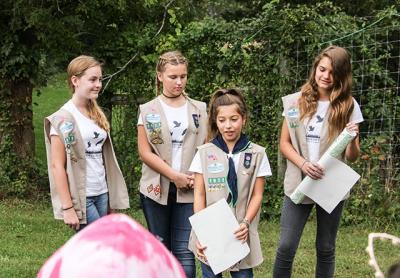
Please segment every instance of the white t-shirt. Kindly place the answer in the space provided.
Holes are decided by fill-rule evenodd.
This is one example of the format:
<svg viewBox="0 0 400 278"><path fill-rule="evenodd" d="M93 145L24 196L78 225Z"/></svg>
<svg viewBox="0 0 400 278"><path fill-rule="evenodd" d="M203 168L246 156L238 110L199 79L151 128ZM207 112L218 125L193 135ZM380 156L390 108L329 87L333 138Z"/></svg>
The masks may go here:
<svg viewBox="0 0 400 278"><path fill-rule="evenodd" d="M183 142L188 126L188 106L186 100L185 104L179 107L172 107L163 102L159 96L159 100L167 120L172 142L172 163L171 167L179 172L181 170L182 154L182 150ZM143 122L141 114L139 114L138 122L137 125L143 125Z"/></svg>
<svg viewBox="0 0 400 278"><path fill-rule="evenodd" d="M101 128L92 120L88 118L79 111L70 99L62 108L70 112L74 117L85 146L86 170L86 196L96 196L108 192L103 161L102 147L107 137L107 132ZM58 135L55 129L52 127L49 135Z"/></svg>
<svg viewBox="0 0 400 278"><path fill-rule="evenodd" d="M264 153L263 158L259 169L257 173L257 177L269 176L273 175L272 174L268 158L265 152ZM202 170L201 160L199 152L196 152L189 169L190 172L196 173L203 174L203 168ZM233 153L232 158L234 162L235 168L237 174L240 157L241 152L238 153L234 154ZM226 157L229 157L228 153Z"/></svg>
<svg viewBox="0 0 400 278"><path fill-rule="evenodd" d="M318 101L317 110L313 116L309 121L309 118L305 118L303 122L306 129L306 139L308 148L309 156L309 160L312 162L318 162L319 158L320 137L322 125L327 113L330 103L329 101ZM358 104L354 98L353 100L354 104L354 108L352 114L350 118L350 122L359 123L364 121L360 108Z"/></svg>

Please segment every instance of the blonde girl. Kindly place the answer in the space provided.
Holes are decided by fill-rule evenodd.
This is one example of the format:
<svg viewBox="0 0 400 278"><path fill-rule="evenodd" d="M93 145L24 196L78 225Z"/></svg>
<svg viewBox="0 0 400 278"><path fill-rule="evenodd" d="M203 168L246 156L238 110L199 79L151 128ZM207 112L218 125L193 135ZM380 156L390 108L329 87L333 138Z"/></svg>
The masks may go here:
<svg viewBox="0 0 400 278"><path fill-rule="evenodd" d="M263 260L257 228L258 224L265 182L265 176L270 176L271 172L267 156L264 148L250 141L242 131L248 119L248 112L244 98L241 92L236 89L219 89L213 95L209 104L209 118L208 122L210 143L200 146L189 170L195 173L194 190L194 209L195 213L223 198L229 203L235 216L240 223L240 227L235 233L237 240L248 242L250 249L249 255L236 265L229 269L232 277L254 277L252 268L260 264ZM193 238L191 242L192 250L201 261L202 277L222 277L222 273L215 275L207 264L207 260L204 254L205 247Z"/></svg>
<svg viewBox="0 0 400 278"><path fill-rule="evenodd" d="M313 201L307 198L300 204L293 203L289 197L305 176L315 179L321 179L324 174L324 169L316 163L328 147L344 128L359 133L358 125L363 119L359 106L352 96L351 91L352 80L350 56L345 49L337 46L329 46L320 53L315 59L308 80L302 87L300 92L283 97L284 115L280 141L280 150L287 159L287 167L285 175L284 186L285 195L281 214L280 241L277 250L273 273L273 277L290 277L292 265L304 226L314 205ZM343 208L344 200L329 214L316 204L317 226L316 246L317 254L316 277L333 277L335 264L335 247L336 237ZM341 158L353 161L358 157L360 149L358 135L347 147Z"/></svg>
<svg viewBox="0 0 400 278"><path fill-rule="evenodd" d="M185 92L188 73L188 61L179 51L171 51L163 54L159 57L156 68L156 88L157 96L152 100L140 106L140 113L138 119L138 150L142 163L142 175L140 181L140 199L149 230L175 255L182 265L187 277L195 277L196 270L194 256L187 248L191 227L188 219L193 213L193 176L187 171L196 151L196 147L204 143L207 131L206 126L207 115L205 103L191 99Z"/></svg>
<svg viewBox="0 0 400 278"><path fill-rule="evenodd" d="M96 101L102 86L102 70L101 65L94 57L82 55L74 59L69 63L67 71L69 86L72 92L72 98L60 108L57 112L46 118L44 124L48 166L51 194L54 214L56 219L63 219L65 224L77 231L108 213L109 209L125 209L129 207L129 200L126 185L115 156L109 132L110 127L106 117Z"/></svg>

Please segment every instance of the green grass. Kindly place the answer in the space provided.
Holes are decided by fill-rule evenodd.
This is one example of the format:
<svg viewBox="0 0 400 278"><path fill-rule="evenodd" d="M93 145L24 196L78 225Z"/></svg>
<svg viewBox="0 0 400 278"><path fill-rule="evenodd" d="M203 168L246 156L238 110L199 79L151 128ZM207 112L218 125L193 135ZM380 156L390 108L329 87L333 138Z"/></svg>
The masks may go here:
<svg viewBox="0 0 400 278"><path fill-rule="evenodd" d="M37 202L12 199L0 202L0 277L34 277L41 266L50 255L67 241L74 233L61 222L53 219L50 201L41 201ZM365 251L368 233L373 232L387 232L399 236L400 230L393 227L379 229L365 226L349 226L340 228L337 241L336 277L373 277L372 268L368 266L368 256ZM305 228L300 246L295 259L293 277L314 277L315 255L314 247L315 233L315 223L311 220ZM259 228L264 257L264 263L255 269L255 277L270 277L279 235L279 223L262 221ZM388 242L378 242L376 253L383 269L387 269L399 256L399 247L394 247ZM127 214L144 224L143 215L140 211L128 210Z"/></svg>
<svg viewBox="0 0 400 278"><path fill-rule="evenodd" d="M33 96L33 121L35 137L35 148L36 156L38 160L44 163L46 162L46 156L44 140L43 123L44 118L48 116L54 112L66 102L71 96L68 88L65 74L59 74L50 78L47 86L34 91Z"/></svg>

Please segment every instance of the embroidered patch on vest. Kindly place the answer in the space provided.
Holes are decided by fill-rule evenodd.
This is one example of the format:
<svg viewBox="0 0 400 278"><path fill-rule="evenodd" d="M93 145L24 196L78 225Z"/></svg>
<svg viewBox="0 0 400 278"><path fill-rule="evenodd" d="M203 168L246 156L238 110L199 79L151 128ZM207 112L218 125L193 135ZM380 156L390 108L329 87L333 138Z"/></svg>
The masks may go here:
<svg viewBox="0 0 400 278"><path fill-rule="evenodd" d="M199 119L200 115L198 114L192 114L192 119L193 117L194 124L196 127L197 129L199 126Z"/></svg>
<svg viewBox="0 0 400 278"><path fill-rule="evenodd" d="M64 135L64 133L68 133L72 131L74 127L72 122L63 122L60 126L60 130Z"/></svg>
<svg viewBox="0 0 400 278"><path fill-rule="evenodd" d="M207 158L210 160L216 161L217 159L216 155L212 153L207 153Z"/></svg>
<svg viewBox="0 0 400 278"><path fill-rule="evenodd" d="M290 128L297 128L299 125L299 109L296 107L291 107L287 112L288 123Z"/></svg>
<svg viewBox="0 0 400 278"><path fill-rule="evenodd" d="M226 178L224 177L218 177L216 178L208 178L208 182L207 186L208 186L207 190L210 191L217 191L222 189L225 188L226 180Z"/></svg>
<svg viewBox="0 0 400 278"><path fill-rule="evenodd" d="M150 140L152 144L163 144L164 142L162 137L161 126L161 116L158 114L147 114L145 117L146 123L146 127L149 133Z"/></svg>
<svg viewBox="0 0 400 278"><path fill-rule="evenodd" d="M161 194L161 186L160 185L156 185L154 188L154 193L156 196L160 194Z"/></svg>
<svg viewBox="0 0 400 278"><path fill-rule="evenodd" d="M243 166L247 169L249 169L251 164L252 158L252 153L245 153L244 155L244 159Z"/></svg>
<svg viewBox="0 0 400 278"><path fill-rule="evenodd" d="M221 163L216 162L208 165L207 166L207 172L210 173L214 174L219 173L223 171L224 171L224 165Z"/></svg>
<svg viewBox="0 0 400 278"><path fill-rule="evenodd" d="M146 121L150 123L161 123L161 116L158 114L147 114L145 117Z"/></svg>
<svg viewBox="0 0 400 278"><path fill-rule="evenodd" d="M150 131L150 135L149 133L151 143L156 144L162 144L164 143L161 133L161 129L158 129Z"/></svg>

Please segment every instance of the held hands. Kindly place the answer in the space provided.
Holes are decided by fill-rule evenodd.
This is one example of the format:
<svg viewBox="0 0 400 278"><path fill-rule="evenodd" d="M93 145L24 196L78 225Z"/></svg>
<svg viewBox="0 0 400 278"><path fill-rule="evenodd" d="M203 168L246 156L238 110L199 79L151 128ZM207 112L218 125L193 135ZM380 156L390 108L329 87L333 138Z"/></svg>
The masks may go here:
<svg viewBox="0 0 400 278"><path fill-rule="evenodd" d="M322 178L324 174L324 170L319 164L310 162L311 161L305 160L302 165L301 167L301 171L306 175L315 180L321 179Z"/></svg>
<svg viewBox="0 0 400 278"><path fill-rule="evenodd" d="M207 262L207 259L204 253L204 251L207 247L206 246L202 246L198 240L196 240L196 248L197 256L202 260L206 262Z"/></svg>
<svg viewBox="0 0 400 278"><path fill-rule="evenodd" d="M247 241L249 229L247 224L243 222L241 222L239 227L235 232L236 239L240 240L243 243Z"/></svg>
<svg viewBox="0 0 400 278"><path fill-rule="evenodd" d="M178 189L184 189L189 190L187 189L192 189L194 185L194 175L192 174L190 175L178 172L177 172L174 179L172 180Z"/></svg>
<svg viewBox="0 0 400 278"><path fill-rule="evenodd" d="M63 211L63 213L64 223L72 228L72 229L77 230L78 230L80 226L78 217L74 208L73 207L71 208Z"/></svg>

